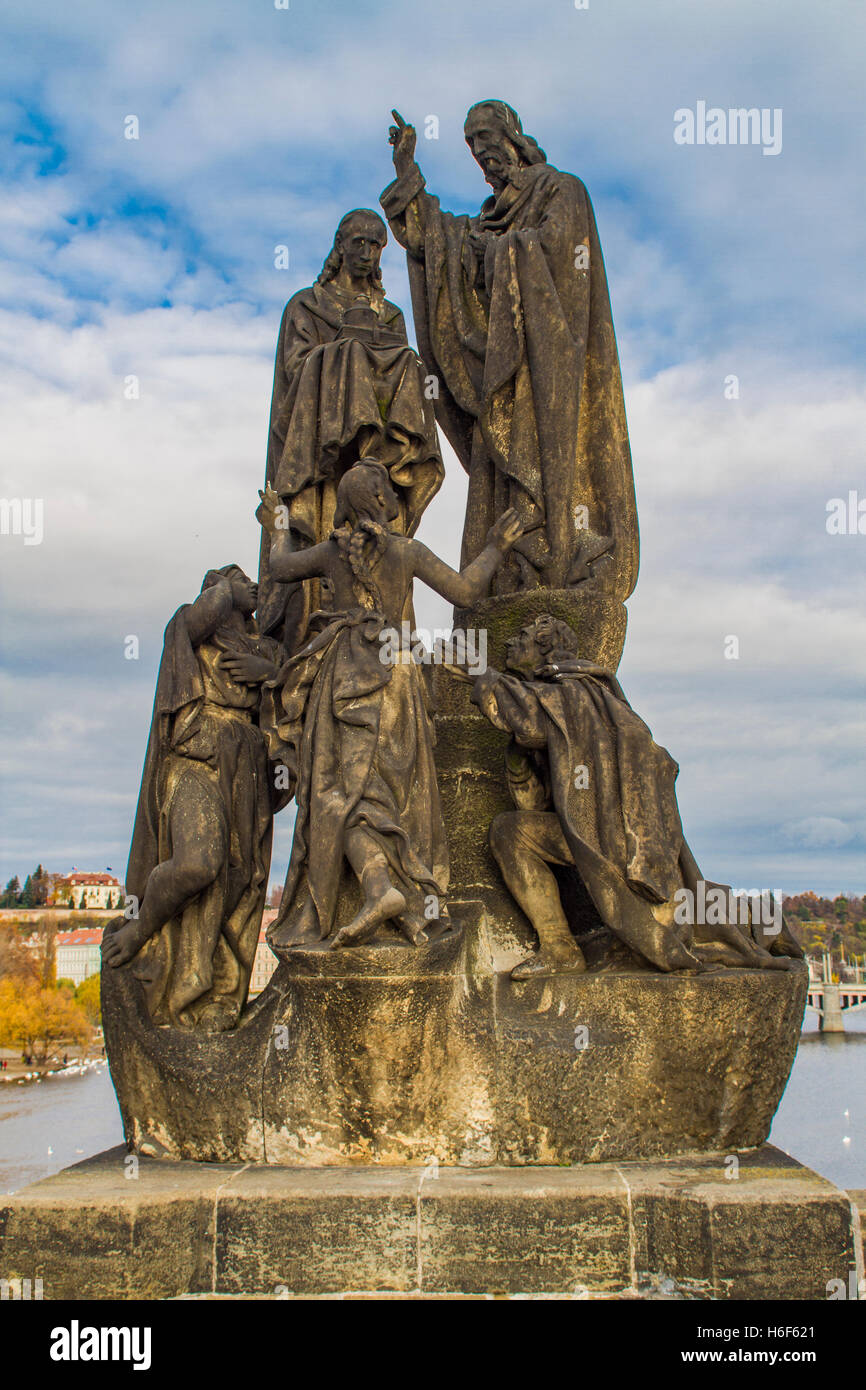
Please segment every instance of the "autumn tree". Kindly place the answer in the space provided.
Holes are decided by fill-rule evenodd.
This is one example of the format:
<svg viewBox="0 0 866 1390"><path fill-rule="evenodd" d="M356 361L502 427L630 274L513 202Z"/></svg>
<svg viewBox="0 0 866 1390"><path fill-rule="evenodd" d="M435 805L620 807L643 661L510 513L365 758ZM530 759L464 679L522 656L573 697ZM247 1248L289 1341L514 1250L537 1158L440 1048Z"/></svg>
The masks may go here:
<svg viewBox="0 0 866 1390"><path fill-rule="evenodd" d="M35 981L6 978L0 981L0 1046L19 1048L24 1052L32 1054L38 1063L44 1063L52 1046L61 1043L84 1043L90 1040L92 1028L83 1009L67 991L46 987Z"/></svg>
<svg viewBox="0 0 866 1390"><path fill-rule="evenodd" d="M0 979L7 978L38 980L40 973L40 965L33 952L25 946L19 932L13 925L0 927Z"/></svg>
<svg viewBox="0 0 866 1390"><path fill-rule="evenodd" d="M99 973L95 973L84 980L76 989L74 997L76 1002L83 1010L92 1026L99 1026L101 1022L101 1000L100 977Z"/></svg>

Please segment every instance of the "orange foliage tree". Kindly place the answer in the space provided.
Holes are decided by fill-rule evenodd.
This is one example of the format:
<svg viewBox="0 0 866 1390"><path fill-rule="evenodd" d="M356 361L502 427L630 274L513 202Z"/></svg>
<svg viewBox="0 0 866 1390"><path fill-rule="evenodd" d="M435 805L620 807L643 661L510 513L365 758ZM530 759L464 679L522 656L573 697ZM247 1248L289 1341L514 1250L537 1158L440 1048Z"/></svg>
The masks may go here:
<svg viewBox="0 0 866 1390"><path fill-rule="evenodd" d="M92 1027L84 1011L66 990L46 987L33 979L0 979L0 1046L20 1048L24 1052L32 1054L38 1063L44 1062L52 1045L63 1043L87 1043L92 1035Z"/></svg>

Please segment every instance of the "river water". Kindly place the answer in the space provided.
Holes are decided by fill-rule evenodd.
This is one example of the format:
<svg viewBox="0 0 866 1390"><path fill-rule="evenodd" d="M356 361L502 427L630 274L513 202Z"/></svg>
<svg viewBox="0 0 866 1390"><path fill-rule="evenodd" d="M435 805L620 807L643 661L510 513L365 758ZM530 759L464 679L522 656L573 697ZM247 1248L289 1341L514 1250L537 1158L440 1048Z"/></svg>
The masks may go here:
<svg viewBox="0 0 866 1390"><path fill-rule="evenodd" d="M820 1035L813 1015L809 1012L792 1074L773 1124L770 1141L844 1188L866 1188L866 1015L848 1017L845 1035ZM9 1193L102 1150L122 1143L121 1118L106 1064L83 1075L55 1076L39 1082L0 1084L0 1194Z"/></svg>

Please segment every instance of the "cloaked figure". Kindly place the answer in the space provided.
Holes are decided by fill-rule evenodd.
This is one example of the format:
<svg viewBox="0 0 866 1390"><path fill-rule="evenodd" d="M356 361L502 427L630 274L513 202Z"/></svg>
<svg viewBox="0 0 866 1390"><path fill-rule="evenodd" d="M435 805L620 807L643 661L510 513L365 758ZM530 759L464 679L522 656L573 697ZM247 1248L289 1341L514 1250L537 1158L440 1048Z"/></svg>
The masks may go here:
<svg viewBox="0 0 866 1390"><path fill-rule="evenodd" d="M409 347L402 311L384 297L379 260L388 235L382 218L370 209L348 212L339 223L332 249L315 284L296 293L285 307L277 346L265 481L286 505L290 545L296 550L326 541L333 529L337 487L344 472L365 454L373 455L387 468L398 506L394 527L405 535L413 535L425 508L442 483L443 473L430 388L418 355ZM270 537L262 533L259 621L262 632L280 636L290 653L304 643L310 613L328 601L317 579L281 583L270 566Z"/></svg>
<svg viewBox="0 0 866 1390"><path fill-rule="evenodd" d="M638 569L638 527L621 376L602 252L590 198L581 180L552 166L535 140L525 133L517 113L502 100L486 100L471 107L464 126L465 139L492 191L475 216L443 211L415 162L415 131L396 111L390 133L396 177L379 198L396 239L406 248L417 341L428 370L439 378L436 417L470 478L461 564L481 550L488 525L509 506L517 509L525 531L493 583L499 593L538 588L589 587L623 601L633 589Z"/></svg>
<svg viewBox="0 0 866 1390"><path fill-rule="evenodd" d="M705 883L684 836L674 787L679 768L629 704L613 672L579 656L577 634L564 622L544 613L506 643L507 673L490 667L475 679L472 700L491 723L513 737L506 758L506 775L515 810L498 814L490 826L490 844L507 886L539 936L539 951L511 971L514 981L586 970L586 963L563 908L553 866L576 870L603 924L644 962L662 972L697 971L723 967L787 969L802 953L783 921L766 937L753 917L700 918L680 906L701 901L701 885L733 902L730 888Z"/></svg>
<svg viewBox="0 0 866 1390"><path fill-rule="evenodd" d="M106 931L102 947L104 965L117 968L135 959L134 971L143 984L150 1015L157 1024L225 1032L237 1024L246 999L265 903L271 851L274 779L269 776L265 739L257 723L262 682L276 674L284 654L277 642L259 635L253 618L258 590L236 564L207 572L198 599L180 608L167 625L126 878L126 891L138 901L138 916L117 919Z"/></svg>

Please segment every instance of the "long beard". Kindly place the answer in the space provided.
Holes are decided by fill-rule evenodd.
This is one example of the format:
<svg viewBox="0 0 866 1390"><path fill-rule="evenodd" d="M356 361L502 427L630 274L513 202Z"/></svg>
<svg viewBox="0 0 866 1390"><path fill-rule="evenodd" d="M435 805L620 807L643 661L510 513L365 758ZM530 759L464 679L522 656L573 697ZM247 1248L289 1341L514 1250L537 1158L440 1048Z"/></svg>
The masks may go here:
<svg viewBox="0 0 866 1390"><path fill-rule="evenodd" d="M484 173L485 180L497 196L512 183L521 166L517 163L510 163L494 171Z"/></svg>

